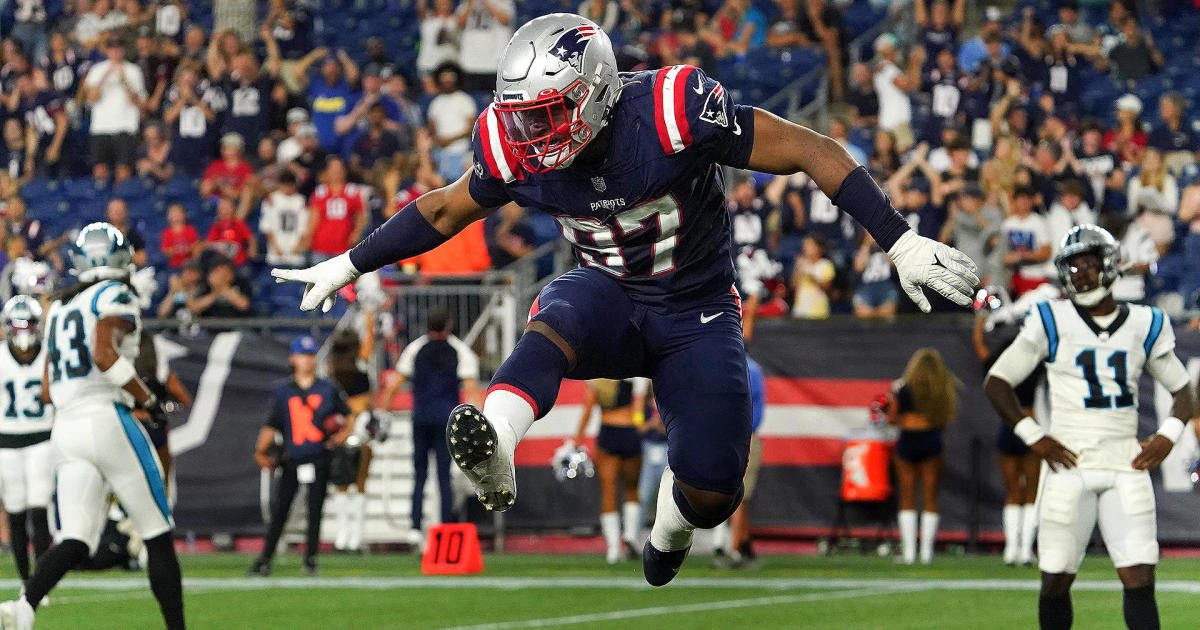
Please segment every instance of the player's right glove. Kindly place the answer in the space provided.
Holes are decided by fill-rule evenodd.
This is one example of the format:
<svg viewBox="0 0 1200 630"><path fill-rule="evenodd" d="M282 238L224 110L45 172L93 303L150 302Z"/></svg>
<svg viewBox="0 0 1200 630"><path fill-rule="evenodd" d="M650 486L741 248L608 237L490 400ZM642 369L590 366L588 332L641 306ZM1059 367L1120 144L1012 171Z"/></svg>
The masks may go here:
<svg viewBox="0 0 1200 630"><path fill-rule="evenodd" d="M973 299L973 291L980 284L977 266L967 255L956 249L910 230L901 235L888 252L897 270L902 288L924 313L930 312L931 306L921 287L928 287L961 306L971 306Z"/></svg>
<svg viewBox="0 0 1200 630"><path fill-rule="evenodd" d="M332 307L338 290L355 280L360 274L351 261L348 252L304 269L272 269L271 274L280 282L301 282L306 284L300 306L302 311L313 311L320 305L323 312L328 312Z"/></svg>

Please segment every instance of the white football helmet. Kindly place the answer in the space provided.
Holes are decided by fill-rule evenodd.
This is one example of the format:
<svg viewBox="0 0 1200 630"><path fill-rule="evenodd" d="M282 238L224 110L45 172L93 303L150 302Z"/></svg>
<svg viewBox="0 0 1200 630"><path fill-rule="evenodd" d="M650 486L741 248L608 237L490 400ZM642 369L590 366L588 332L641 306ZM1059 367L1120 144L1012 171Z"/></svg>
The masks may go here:
<svg viewBox="0 0 1200 630"><path fill-rule="evenodd" d="M504 129L508 148L528 172L544 172L569 166L578 152L596 136L606 123L621 87L612 45L607 35L594 22L575 14L555 13L531 20L515 32L498 63L494 108Z"/></svg>
<svg viewBox="0 0 1200 630"><path fill-rule="evenodd" d="M70 254L74 272L81 282L90 282L103 279L114 279L128 277L132 266L133 250L123 233L114 226L106 222L97 222L85 226L77 236Z"/></svg>
<svg viewBox="0 0 1200 630"><path fill-rule="evenodd" d="M16 295L8 300L4 305L1 317L3 321L5 334L11 344L23 352L27 351L41 342L39 330L43 315L43 310L37 299L26 295Z"/></svg>
<svg viewBox="0 0 1200 630"><path fill-rule="evenodd" d="M1106 230L1098 226L1089 224L1074 227L1064 236L1058 252L1054 257L1054 265L1058 273L1063 293L1069 299L1081 306L1087 307L1094 306L1111 293L1112 286L1121 275L1120 260L1120 248L1112 235ZM1100 259L1099 281L1098 286L1082 291L1074 285L1072 277L1076 269L1070 261L1073 257L1086 252L1094 252Z"/></svg>
<svg viewBox="0 0 1200 630"><path fill-rule="evenodd" d="M13 269L11 277L12 290L15 294L42 296L51 293L54 289L54 273L52 269L47 263L24 258L19 258L13 261Z"/></svg>

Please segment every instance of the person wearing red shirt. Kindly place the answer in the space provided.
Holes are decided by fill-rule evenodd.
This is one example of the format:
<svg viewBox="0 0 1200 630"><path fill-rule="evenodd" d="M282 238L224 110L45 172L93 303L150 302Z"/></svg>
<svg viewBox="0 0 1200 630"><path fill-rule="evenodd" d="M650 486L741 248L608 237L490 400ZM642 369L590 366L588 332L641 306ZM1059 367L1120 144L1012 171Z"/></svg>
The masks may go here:
<svg viewBox="0 0 1200 630"><path fill-rule="evenodd" d="M310 214L308 227L300 249L310 249L314 264L341 254L359 240L368 223L368 216L363 198L363 191L359 186L347 182L347 168L340 157L330 157L321 178L323 183L316 188L310 200Z"/></svg>
<svg viewBox="0 0 1200 630"><path fill-rule="evenodd" d="M235 217L235 206L233 200L223 197L218 203L217 210L217 219L209 230L206 241L206 248L215 249L222 255L230 259L239 267L244 264L248 256L253 257L257 255L257 243L253 234L245 222Z"/></svg>
<svg viewBox="0 0 1200 630"><path fill-rule="evenodd" d="M215 197L234 199L238 199L246 183L254 174L253 168L243 157L244 141L238 133L226 133L221 140L221 157L210 164L203 176L200 187L201 196L207 199Z"/></svg>
<svg viewBox="0 0 1200 630"><path fill-rule="evenodd" d="M194 248L199 239L195 227L187 222L186 210L181 204L175 203L168 208L168 226L161 232L161 251L168 259L168 267L177 269L192 257Z"/></svg>
<svg viewBox="0 0 1200 630"><path fill-rule="evenodd" d="M1115 153L1123 164L1137 164L1140 160L1142 151L1147 144L1148 136L1142 127L1140 116L1142 109L1142 102L1135 94L1126 94L1115 101L1116 111L1117 127L1106 132L1103 137L1102 146L1105 150Z"/></svg>

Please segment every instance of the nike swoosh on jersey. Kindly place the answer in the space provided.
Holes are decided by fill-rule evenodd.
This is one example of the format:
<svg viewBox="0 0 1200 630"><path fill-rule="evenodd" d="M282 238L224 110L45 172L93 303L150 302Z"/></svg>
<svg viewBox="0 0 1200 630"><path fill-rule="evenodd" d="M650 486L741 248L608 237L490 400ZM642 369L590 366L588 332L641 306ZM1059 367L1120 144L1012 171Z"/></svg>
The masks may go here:
<svg viewBox="0 0 1200 630"><path fill-rule="evenodd" d="M740 125L736 119L736 113L733 119L733 123L734 127L733 129L733 133L740 136L742 132Z"/></svg>
<svg viewBox="0 0 1200 630"><path fill-rule="evenodd" d="M695 93L699 95L699 94L703 94L703 83L701 78L697 77L698 82L696 87L692 88Z"/></svg>
<svg viewBox="0 0 1200 630"><path fill-rule="evenodd" d="M721 315L722 313L719 312L710 316L707 316L701 312L700 316L700 320L701 324L706 324L710 322Z"/></svg>

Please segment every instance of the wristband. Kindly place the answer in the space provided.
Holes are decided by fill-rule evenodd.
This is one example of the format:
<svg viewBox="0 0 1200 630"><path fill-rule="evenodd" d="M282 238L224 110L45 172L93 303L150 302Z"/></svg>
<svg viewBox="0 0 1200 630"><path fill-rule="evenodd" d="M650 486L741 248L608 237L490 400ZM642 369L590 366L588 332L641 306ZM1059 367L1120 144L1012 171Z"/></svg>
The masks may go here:
<svg viewBox="0 0 1200 630"><path fill-rule="evenodd" d="M1167 438L1173 445L1181 438L1186 426L1184 422L1175 417L1167 417L1162 421L1156 434Z"/></svg>
<svg viewBox="0 0 1200 630"><path fill-rule="evenodd" d="M122 388L131 380L137 378L137 374L133 365L128 359L123 356L119 356L117 360L106 370L101 373L113 384Z"/></svg>
<svg viewBox="0 0 1200 630"><path fill-rule="evenodd" d="M846 176L831 199L834 205L846 212L860 223L871 235L884 251L889 251L902 234L911 229L906 220L895 210L887 197L865 168L860 165Z"/></svg>
<svg viewBox="0 0 1200 630"><path fill-rule="evenodd" d="M1048 435L1045 430L1034 418L1026 416L1015 425L1011 430L1027 445L1030 447Z"/></svg>
<svg viewBox="0 0 1200 630"><path fill-rule="evenodd" d="M447 241L449 237L439 232L421 213L413 200L370 234L349 252L350 261L359 273L367 273L381 268L387 265L425 253Z"/></svg>

